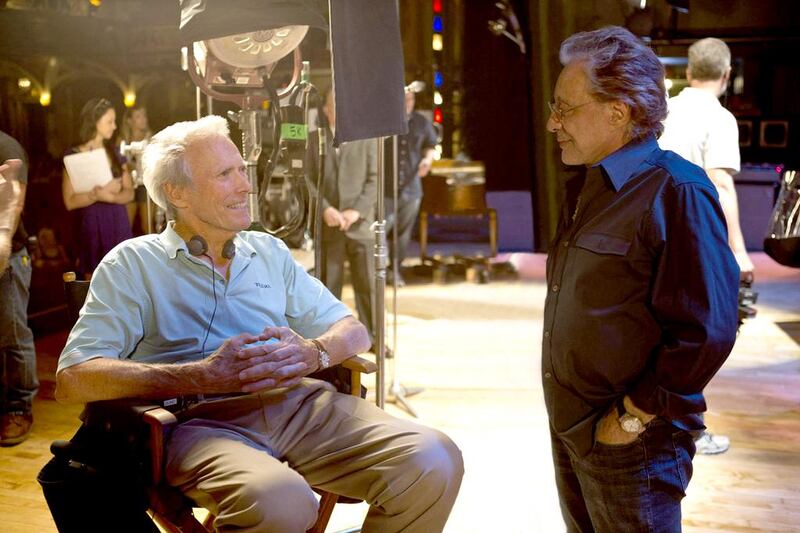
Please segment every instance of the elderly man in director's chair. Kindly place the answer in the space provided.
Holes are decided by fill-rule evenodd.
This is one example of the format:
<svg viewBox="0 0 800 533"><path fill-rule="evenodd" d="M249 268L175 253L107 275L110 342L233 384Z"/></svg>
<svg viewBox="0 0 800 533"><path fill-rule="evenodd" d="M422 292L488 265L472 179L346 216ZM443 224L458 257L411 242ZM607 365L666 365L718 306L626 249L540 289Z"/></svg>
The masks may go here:
<svg viewBox="0 0 800 533"><path fill-rule="evenodd" d="M251 223L247 203L250 187L240 153L230 139L225 119L213 116L172 125L153 137L144 154L144 182L152 199L175 218L163 233L129 240L113 250L95 271L86 301L60 359L57 376L57 399L62 402L93 402L129 398L158 399L175 413L178 421L165 446L164 481L213 514L215 530L305 532L317 519L318 504L311 487L363 500L371 504L362 531L442 531L459 489L464 469L460 452L450 439L438 431L390 416L359 397L336 392L329 383L308 377L370 347L367 332L342 303L293 261L283 242L261 232L244 231Z"/></svg>

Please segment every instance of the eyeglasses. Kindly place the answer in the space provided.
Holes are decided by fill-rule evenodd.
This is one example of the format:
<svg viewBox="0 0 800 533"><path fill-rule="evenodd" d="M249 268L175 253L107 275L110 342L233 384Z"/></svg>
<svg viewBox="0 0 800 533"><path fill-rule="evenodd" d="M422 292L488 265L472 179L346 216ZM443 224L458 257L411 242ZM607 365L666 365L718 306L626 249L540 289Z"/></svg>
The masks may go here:
<svg viewBox="0 0 800 533"><path fill-rule="evenodd" d="M563 118L567 117L571 113L579 108L587 105L594 102L596 100L589 100L589 101L564 109L561 108L560 105L553 101L550 101L547 103L552 115L558 122L562 122Z"/></svg>

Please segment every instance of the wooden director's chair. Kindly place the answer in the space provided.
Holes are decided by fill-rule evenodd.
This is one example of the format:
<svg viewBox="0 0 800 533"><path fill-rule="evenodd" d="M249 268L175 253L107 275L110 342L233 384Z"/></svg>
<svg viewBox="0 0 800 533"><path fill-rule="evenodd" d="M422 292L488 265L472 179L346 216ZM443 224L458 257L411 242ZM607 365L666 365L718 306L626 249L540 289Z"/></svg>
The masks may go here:
<svg viewBox="0 0 800 533"><path fill-rule="evenodd" d="M111 433L120 425L130 425L131 419L138 428L132 435L142 436L145 459L141 459L141 464L147 466L145 491L147 514L164 531L177 533L186 532L197 533L210 531L214 518L210 513L201 523L193 514L194 503L182 494L177 488L167 485L164 480L165 445L172 429L177 423L177 416L160 405L141 399L126 399L88 403L81 417L83 421L82 429L88 425ZM311 376L331 381L339 391L358 396L362 396L361 373L374 373L378 369L374 363L358 356L354 356L341 363L338 374L346 379L327 376ZM70 323L74 324L88 292L89 281L76 280L74 272L68 272L63 275ZM321 496L317 521L309 533L324 533L336 502L352 503L357 501L322 490L314 489ZM72 442L56 441L50 446L57 461L60 455L71 465L76 462L68 457ZM120 528L109 524L109 530L124 531L142 531L129 524ZM48 497L48 502L58 524L53 502Z"/></svg>
<svg viewBox="0 0 800 533"><path fill-rule="evenodd" d="M434 282L445 283L449 265L459 265L465 269L467 280L482 283L489 282L491 275L491 259L497 255L497 217L495 209L488 207L483 177L457 180L453 177L434 173L443 171L437 161L437 167L422 180L424 193L418 217L420 258L422 266L432 266ZM431 237L433 233L440 234L435 243ZM432 224L437 231L432 231Z"/></svg>

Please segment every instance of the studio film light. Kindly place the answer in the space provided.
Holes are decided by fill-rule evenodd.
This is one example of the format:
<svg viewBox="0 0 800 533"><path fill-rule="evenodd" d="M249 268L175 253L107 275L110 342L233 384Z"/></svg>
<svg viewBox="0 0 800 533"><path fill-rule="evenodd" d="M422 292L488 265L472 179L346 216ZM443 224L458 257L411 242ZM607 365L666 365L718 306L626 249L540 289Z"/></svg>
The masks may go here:
<svg viewBox="0 0 800 533"><path fill-rule="evenodd" d="M248 207L254 227L262 229L260 201L266 197L268 183L280 152L282 122L280 100L308 81L308 68L306 63L306 75L302 80L303 66L299 47L311 26L328 28L324 16L311 3L302 1L286 2L275 0L248 0L214 1L182 0L180 34L190 47L187 59L189 76L201 91L214 99L231 102L240 107L239 112L229 112L229 119L237 123L242 133L242 150L252 191L248 199ZM296 195L296 210L290 221L272 233L283 238L301 227L308 194L302 177L294 175L290 184ZM258 177L257 165L262 152L262 119L265 113L272 117L273 131L273 150L262 179ZM280 85L271 78L279 61L292 54L291 81Z"/></svg>
<svg viewBox="0 0 800 533"><path fill-rule="evenodd" d="M199 79L192 78L203 92L215 98L236 103L244 108L260 106L261 102L271 99L266 91L264 76L269 77L281 59L294 51L293 76L289 86L277 92L280 97L286 94L298 82L301 60L298 47L308 31L308 25L293 25L226 36L194 42L190 59L196 65L196 69L189 69L190 74L200 74ZM251 90L242 92L236 89Z"/></svg>

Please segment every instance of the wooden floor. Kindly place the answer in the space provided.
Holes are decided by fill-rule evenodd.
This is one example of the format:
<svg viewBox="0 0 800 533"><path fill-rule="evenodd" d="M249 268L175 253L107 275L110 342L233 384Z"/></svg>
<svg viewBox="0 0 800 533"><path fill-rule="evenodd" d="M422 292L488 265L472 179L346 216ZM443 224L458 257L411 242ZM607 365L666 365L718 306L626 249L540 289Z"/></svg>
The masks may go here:
<svg viewBox="0 0 800 533"><path fill-rule="evenodd" d="M446 530L451 533L474 532L563 532L552 475L547 425L539 377L542 310L544 294L542 256L516 255L508 259L518 267L520 279L498 279L485 286L453 280L444 286L416 280L398 292L398 351L396 374L389 365L389 386L393 375L404 385L425 387L424 392L409 399L422 422L445 430L463 450L466 468L464 483ZM780 268L763 255L757 255L758 316L744 326L731 357L706 390L710 410L706 418L711 431L729 435L733 445L726 455L696 457L694 474L684 506L684 530L690 532L800 532L800 271ZM49 457L49 442L70 436L77 424L78 408L59 405L44 398L35 403L35 424L32 438L17 447L0 449L0 533L56 531L34 477ZM337 506L329 531L338 531L360 523L367 509L362 505ZM392 403L386 409L398 416L409 416ZM52 362L43 361L41 372L47 380ZM386 295L391 309L391 293Z"/></svg>

